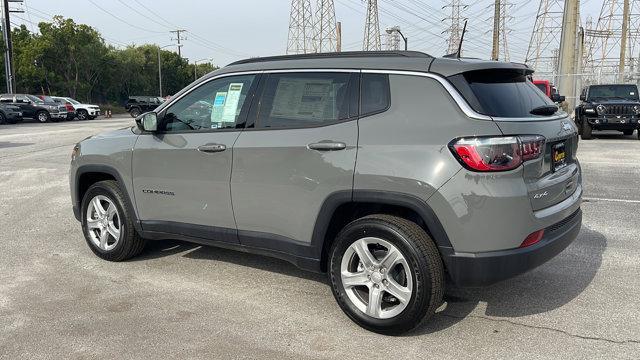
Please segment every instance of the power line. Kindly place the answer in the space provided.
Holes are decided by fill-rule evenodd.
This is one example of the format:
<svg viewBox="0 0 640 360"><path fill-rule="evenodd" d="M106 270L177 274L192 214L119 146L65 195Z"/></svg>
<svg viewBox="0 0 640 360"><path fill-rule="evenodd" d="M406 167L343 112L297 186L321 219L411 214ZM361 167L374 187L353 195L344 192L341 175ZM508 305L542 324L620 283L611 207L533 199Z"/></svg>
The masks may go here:
<svg viewBox="0 0 640 360"><path fill-rule="evenodd" d="M129 26L137 29L140 30L153 33L161 33L163 32L151 30L144 28L141 27L131 23L119 17L100 6L94 1L92 0L87 0L99 9L112 17L125 24Z"/></svg>

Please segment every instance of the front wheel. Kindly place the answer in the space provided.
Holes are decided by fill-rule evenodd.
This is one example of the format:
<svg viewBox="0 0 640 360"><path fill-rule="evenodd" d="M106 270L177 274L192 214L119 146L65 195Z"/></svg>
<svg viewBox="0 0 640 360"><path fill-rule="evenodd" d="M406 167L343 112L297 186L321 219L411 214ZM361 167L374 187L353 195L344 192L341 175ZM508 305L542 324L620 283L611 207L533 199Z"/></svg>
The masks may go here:
<svg viewBox="0 0 640 360"><path fill-rule="evenodd" d="M86 110L82 110L82 109L77 111L77 116L78 120L83 121L88 119L88 112Z"/></svg>
<svg viewBox="0 0 640 360"><path fill-rule="evenodd" d="M136 118L141 115L141 110L138 108L135 107L130 110L130 115L134 118Z"/></svg>
<svg viewBox="0 0 640 360"><path fill-rule="evenodd" d="M333 293L339 305L348 317L361 326L375 332L392 335L400 334L415 328L433 315L442 302L444 290L444 268L437 248L432 240L420 226L406 219L388 215L372 215L357 220L347 225L336 238L330 253L329 272Z"/></svg>
<svg viewBox="0 0 640 360"><path fill-rule="evenodd" d="M102 259L110 261L123 261L136 256L144 249L145 240L139 236L134 227L132 215L127 208L124 195L117 182L109 180L96 183L89 188L83 198L82 207L82 227L86 242L94 253Z"/></svg>
<svg viewBox="0 0 640 360"><path fill-rule="evenodd" d="M49 122L51 118L49 113L46 111L39 111L36 115L36 119L41 123L45 123Z"/></svg>
<svg viewBox="0 0 640 360"><path fill-rule="evenodd" d="M623 133L625 136L629 136L633 135L634 131L635 130L624 130Z"/></svg>

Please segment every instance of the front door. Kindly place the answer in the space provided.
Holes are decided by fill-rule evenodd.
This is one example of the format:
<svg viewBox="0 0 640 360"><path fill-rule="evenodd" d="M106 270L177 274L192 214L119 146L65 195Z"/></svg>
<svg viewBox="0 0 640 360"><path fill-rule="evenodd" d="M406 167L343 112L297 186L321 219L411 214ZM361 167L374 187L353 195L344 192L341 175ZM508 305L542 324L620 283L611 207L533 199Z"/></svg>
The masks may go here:
<svg viewBox="0 0 640 360"><path fill-rule="evenodd" d="M250 101L245 101L253 91L256 75L225 77L210 81L195 88L161 111L159 115L159 132L142 134L136 143L133 155L133 180L136 203L143 230L171 233L224 242L237 242L236 226L233 214L230 192L230 182L232 159L232 148L243 128Z"/></svg>
<svg viewBox="0 0 640 360"><path fill-rule="evenodd" d="M358 74L345 72L298 72L292 73L273 73L265 76L257 108L253 109L248 124L255 118L255 123L241 134L234 148L234 158L231 188L240 242L244 245L286 252L303 257L315 257L314 250L311 246L312 235L318 214L324 202L331 194L338 193L349 196L352 189L357 147L357 88Z"/></svg>

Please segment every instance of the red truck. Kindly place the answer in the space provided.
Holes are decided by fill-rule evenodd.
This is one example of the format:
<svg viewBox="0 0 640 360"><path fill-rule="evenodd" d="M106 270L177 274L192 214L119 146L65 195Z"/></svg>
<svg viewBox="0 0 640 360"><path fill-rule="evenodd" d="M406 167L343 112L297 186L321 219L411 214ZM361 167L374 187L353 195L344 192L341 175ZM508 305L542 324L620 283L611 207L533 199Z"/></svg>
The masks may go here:
<svg viewBox="0 0 640 360"><path fill-rule="evenodd" d="M565 96L561 96L558 92L555 86L547 80L532 80L534 85L540 89L546 96L550 98L553 102L560 103L565 101Z"/></svg>

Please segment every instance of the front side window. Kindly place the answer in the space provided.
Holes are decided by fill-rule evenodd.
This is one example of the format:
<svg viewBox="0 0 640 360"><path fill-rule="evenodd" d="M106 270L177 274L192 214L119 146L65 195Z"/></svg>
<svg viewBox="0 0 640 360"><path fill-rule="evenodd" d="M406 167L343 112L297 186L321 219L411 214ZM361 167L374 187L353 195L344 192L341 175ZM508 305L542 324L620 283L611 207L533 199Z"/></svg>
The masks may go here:
<svg viewBox="0 0 640 360"><path fill-rule="evenodd" d="M268 78L265 85L258 117L256 127L261 128L292 128L320 126L344 120L349 118L350 94L349 86L352 75L348 73L285 73L283 74L271 74Z"/></svg>
<svg viewBox="0 0 640 360"><path fill-rule="evenodd" d="M244 126L239 119L246 100L256 75L246 75L228 77L211 81L197 88L167 108L161 124L160 130L165 132L206 130L219 129L233 129Z"/></svg>

